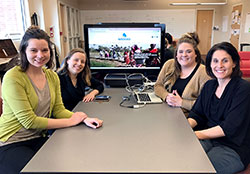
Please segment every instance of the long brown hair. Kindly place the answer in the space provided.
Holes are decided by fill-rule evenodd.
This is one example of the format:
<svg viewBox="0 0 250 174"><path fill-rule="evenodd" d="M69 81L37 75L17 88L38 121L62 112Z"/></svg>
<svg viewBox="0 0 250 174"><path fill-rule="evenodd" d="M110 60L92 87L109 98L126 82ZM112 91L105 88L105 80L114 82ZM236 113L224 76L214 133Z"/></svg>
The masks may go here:
<svg viewBox="0 0 250 174"><path fill-rule="evenodd" d="M67 61L76 53L79 53L77 52L84 54L86 58L86 60L84 68L78 75L80 75L83 80L85 81L88 86L91 86L91 82L90 81L91 77L91 73L88 63L88 59L86 53L83 49L79 48L75 48L73 49L72 49L64 59L64 63L63 67L59 70L58 74L62 74L61 75L65 74L69 74L68 65Z"/></svg>

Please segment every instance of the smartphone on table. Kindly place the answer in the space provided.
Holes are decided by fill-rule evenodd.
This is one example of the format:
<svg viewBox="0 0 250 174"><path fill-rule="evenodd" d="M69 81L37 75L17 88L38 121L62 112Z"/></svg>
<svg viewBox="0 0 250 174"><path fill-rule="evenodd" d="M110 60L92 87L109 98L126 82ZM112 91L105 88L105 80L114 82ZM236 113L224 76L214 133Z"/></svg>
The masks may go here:
<svg viewBox="0 0 250 174"><path fill-rule="evenodd" d="M109 101L111 97L112 96L106 95L97 95L94 100L95 101L99 102L98 101L100 102L103 101Z"/></svg>

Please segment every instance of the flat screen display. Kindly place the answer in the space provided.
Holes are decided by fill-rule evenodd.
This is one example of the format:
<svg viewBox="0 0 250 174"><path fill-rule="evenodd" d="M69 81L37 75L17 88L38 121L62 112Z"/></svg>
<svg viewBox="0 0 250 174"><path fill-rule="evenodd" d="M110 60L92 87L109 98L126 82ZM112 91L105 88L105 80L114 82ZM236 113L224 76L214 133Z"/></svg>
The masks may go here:
<svg viewBox="0 0 250 174"><path fill-rule="evenodd" d="M157 24L127 23L129 24L123 23L119 24L115 23L116 24L108 24L84 25L85 45L85 50L90 61L90 65L91 69L159 69L160 67L161 56L164 55L164 40L165 26L162 24Z"/></svg>

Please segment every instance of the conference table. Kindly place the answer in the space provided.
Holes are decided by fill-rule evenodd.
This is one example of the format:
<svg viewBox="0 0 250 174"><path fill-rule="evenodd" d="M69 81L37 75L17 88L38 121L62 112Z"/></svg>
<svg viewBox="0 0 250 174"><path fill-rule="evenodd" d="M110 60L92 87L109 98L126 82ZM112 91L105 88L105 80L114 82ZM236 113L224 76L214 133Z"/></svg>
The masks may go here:
<svg viewBox="0 0 250 174"><path fill-rule="evenodd" d="M21 173L216 173L212 165L203 149L188 123L186 118L180 108L169 107L165 102L161 104L148 104L141 108L137 109L122 107L118 104L122 101L122 96L129 96L128 92L123 88L105 88L103 95L110 95L111 99L107 102L95 102L85 103L81 102L75 107L74 111L84 111L90 117L95 117L104 120L103 126L97 129L90 128L83 124L73 127L56 130L54 133L24 168Z"/></svg>

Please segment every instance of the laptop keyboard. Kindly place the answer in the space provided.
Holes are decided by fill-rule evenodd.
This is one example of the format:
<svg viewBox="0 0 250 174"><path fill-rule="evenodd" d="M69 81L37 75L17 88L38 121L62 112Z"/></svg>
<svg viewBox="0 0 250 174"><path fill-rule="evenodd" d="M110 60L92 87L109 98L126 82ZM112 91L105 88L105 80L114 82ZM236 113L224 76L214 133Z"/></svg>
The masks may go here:
<svg viewBox="0 0 250 174"><path fill-rule="evenodd" d="M151 101L149 96L147 95L149 94L138 94L138 96L141 102L142 101Z"/></svg>

